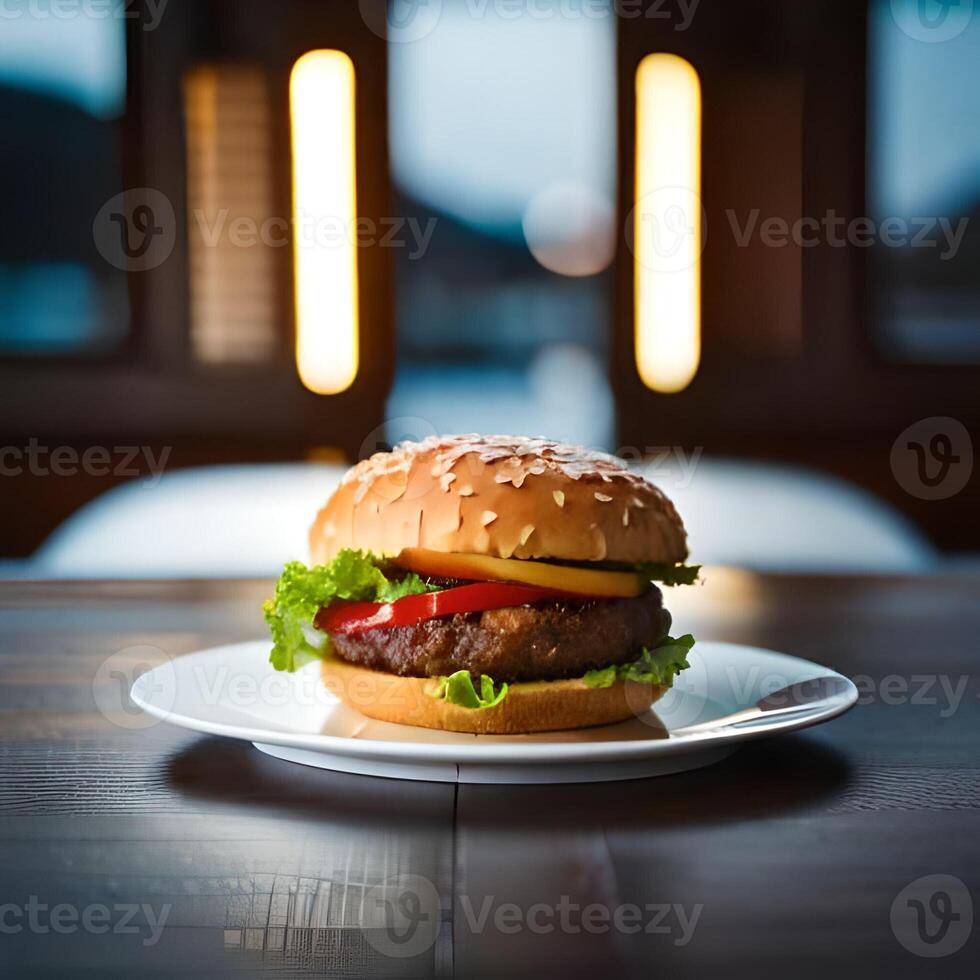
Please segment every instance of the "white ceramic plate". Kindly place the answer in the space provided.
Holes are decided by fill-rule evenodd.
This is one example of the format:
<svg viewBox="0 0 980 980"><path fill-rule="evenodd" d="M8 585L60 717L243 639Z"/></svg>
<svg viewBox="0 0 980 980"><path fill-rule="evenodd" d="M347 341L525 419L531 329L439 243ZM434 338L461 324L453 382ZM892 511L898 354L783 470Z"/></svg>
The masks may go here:
<svg viewBox="0 0 980 980"><path fill-rule="evenodd" d="M478 736L437 731L370 720L337 701L320 683L316 663L290 675L274 671L268 663L268 641L254 641L214 648L173 659L138 677L130 693L133 701L153 716L191 730L251 741L261 751L286 760L344 772L396 778L469 783L554 783L606 781L661 775L704 766L730 755L741 741L816 724L844 712L856 702L857 690L848 679L814 663L772 651L726 643L699 642L691 656L691 668L678 676L674 687L654 708L629 721L604 727L524 736ZM817 679L829 679L826 692L785 714L774 712L748 721L740 714L774 691Z"/></svg>

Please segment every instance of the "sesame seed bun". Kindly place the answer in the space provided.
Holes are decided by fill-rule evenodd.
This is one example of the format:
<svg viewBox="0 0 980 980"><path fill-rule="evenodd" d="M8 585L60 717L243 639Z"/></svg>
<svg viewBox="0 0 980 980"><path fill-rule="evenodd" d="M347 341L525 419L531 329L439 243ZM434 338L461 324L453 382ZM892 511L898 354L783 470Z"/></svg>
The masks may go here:
<svg viewBox="0 0 980 980"><path fill-rule="evenodd" d="M677 563L687 558L686 534L681 520L666 495L614 457L569 445L518 436L436 436L419 443L406 442L387 453L378 453L352 468L319 514L309 534L313 562L328 563L342 548L356 548L394 556L406 548L526 559Z"/></svg>
<svg viewBox="0 0 980 980"><path fill-rule="evenodd" d="M345 704L372 719L433 729L476 734L512 735L583 728L615 723L644 714L669 688L662 686L619 681L607 688L590 688L582 679L512 683L503 701L490 708L470 709L449 703L428 693L434 681L429 678L405 677L367 669L328 655L322 662L321 674L324 685Z"/></svg>

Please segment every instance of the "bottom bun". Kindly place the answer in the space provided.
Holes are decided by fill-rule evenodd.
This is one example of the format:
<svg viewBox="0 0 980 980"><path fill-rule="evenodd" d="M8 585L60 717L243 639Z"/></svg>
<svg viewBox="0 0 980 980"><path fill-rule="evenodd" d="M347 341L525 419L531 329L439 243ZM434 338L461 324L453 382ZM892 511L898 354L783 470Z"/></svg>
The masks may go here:
<svg viewBox="0 0 980 980"><path fill-rule="evenodd" d="M452 704L430 694L436 683L432 678L403 677L354 665L329 655L322 661L321 676L326 687L345 704L372 719L433 729L476 734L521 734L582 728L615 723L644 714L669 688L665 686L620 681L607 688L591 688L581 679L516 683L510 685L506 697L497 706L481 709L471 709Z"/></svg>

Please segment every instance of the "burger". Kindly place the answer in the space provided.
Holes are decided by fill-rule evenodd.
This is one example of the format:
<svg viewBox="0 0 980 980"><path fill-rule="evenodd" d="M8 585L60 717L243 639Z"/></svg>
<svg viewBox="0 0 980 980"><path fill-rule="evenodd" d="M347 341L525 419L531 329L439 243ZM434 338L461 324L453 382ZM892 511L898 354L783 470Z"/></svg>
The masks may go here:
<svg viewBox="0 0 980 980"><path fill-rule="evenodd" d="M292 672L316 658L323 682L342 701L371 719L476 734L517 734L612 724L649 710L687 666L693 637L671 637L671 616L663 604L662 587L694 583L700 569L688 564L685 527L665 494L615 457L537 438L465 435L406 442L354 465L320 511L310 532L311 566L289 562L264 610L272 635L271 665Z"/></svg>

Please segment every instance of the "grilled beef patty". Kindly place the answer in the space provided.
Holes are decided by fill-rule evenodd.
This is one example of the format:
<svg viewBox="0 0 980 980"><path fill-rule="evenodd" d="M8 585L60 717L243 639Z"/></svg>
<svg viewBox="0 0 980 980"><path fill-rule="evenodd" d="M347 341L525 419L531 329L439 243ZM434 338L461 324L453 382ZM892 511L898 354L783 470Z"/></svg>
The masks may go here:
<svg viewBox="0 0 980 980"><path fill-rule="evenodd" d="M663 607L661 592L653 587L641 597L625 599L566 600L455 615L409 626L377 629L355 634L333 634L331 651L348 662L402 676L443 676L465 669L475 676L486 673L496 681L550 680L581 676L588 670L635 660L643 646L650 646L668 633L672 617Z"/></svg>

